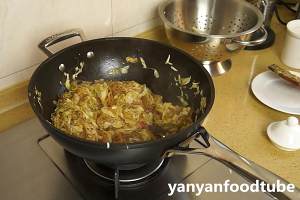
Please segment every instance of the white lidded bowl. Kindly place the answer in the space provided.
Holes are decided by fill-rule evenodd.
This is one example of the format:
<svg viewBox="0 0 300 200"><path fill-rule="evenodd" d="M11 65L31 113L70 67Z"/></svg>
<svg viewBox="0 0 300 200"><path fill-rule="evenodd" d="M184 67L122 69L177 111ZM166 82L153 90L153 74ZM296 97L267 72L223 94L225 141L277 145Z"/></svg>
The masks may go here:
<svg viewBox="0 0 300 200"><path fill-rule="evenodd" d="M298 119L295 117L291 116L286 120L281 121L272 123L268 126L267 131L268 136L272 143L277 147L283 150L290 151L295 151L300 149L300 127Z"/></svg>

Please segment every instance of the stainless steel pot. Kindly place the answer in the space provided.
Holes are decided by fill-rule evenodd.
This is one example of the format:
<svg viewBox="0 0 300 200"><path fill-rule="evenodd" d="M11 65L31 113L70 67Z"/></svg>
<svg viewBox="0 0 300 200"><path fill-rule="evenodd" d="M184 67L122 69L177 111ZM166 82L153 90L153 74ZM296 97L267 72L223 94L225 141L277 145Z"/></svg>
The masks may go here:
<svg viewBox="0 0 300 200"><path fill-rule="evenodd" d="M231 66L231 56L241 50L246 46L252 46L257 45L265 41L267 37L267 32L263 26L263 16L259 9L245 1L237 0L168 0L160 4L159 9L159 15L164 24L167 37L173 45L186 51L195 57L202 61L207 70L213 75L217 75L222 74L229 70ZM248 41L252 34L257 31L261 31L264 33L262 37L252 41Z"/></svg>

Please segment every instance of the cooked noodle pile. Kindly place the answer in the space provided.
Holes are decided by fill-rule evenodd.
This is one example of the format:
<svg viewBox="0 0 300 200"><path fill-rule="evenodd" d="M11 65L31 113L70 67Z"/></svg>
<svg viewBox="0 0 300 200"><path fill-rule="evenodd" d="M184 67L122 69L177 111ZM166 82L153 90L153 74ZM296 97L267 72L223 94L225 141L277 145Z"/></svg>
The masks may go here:
<svg viewBox="0 0 300 200"><path fill-rule="evenodd" d="M70 90L64 93L57 103L57 107L51 117L54 126L68 134L81 138L102 143L132 143L152 140L172 134L192 124L192 113L190 107L177 106L170 103L162 101L162 96L154 94L145 86L133 81L105 81L101 80L93 82L83 82L79 84L75 82L71 83ZM158 129L152 127L160 127ZM156 130L164 130L160 132Z"/></svg>

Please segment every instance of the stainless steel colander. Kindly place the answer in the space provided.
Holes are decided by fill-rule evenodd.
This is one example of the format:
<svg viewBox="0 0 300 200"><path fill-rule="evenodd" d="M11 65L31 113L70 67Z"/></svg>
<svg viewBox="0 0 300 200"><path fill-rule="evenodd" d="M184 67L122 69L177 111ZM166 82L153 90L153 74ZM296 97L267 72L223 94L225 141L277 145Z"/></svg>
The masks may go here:
<svg viewBox="0 0 300 200"><path fill-rule="evenodd" d="M203 62L207 70L213 75L221 74L229 70L231 66L231 62L230 58L233 54L238 52L246 46L253 46L261 43L265 41L267 37L267 33L263 26L263 16L259 9L244 0L169 0L162 3L159 7L159 14L164 24L166 33L168 38L172 44L186 51ZM253 41L248 40L255 31L263 31L263 37Z"/></svg>

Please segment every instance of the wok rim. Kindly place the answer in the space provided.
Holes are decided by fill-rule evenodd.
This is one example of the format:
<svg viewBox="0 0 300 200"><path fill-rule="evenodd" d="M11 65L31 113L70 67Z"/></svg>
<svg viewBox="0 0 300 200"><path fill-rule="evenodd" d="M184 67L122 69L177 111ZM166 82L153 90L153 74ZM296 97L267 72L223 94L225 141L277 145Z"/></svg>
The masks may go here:
<svg viewBox="0 0 300 200"><path fill-rule="evenodd" d="M48 128L52 129L65 139L70 140L73 142L85 145L89 145L91 147L99 149L113 150L145 148L146 147L164 143L168 141L176 140L176 138L183 134L189 136L193 134L201 125L202 122L211 110L214 103L215 97L215 89L212 78L205 68L198 60L182 50L167 44L152 40L148 39L132 37L106 37L104 38L100 38L84 41L67 47L55 53L42 62L35 70L30 79L27 92L28 97L31 107L38 118L43 124L48 126ZM107 143L101 143L80 138L69 134L57 128L51 123L39 112L34 104L33 99L30 95L30 89L35 87L33 85L40 70L47 66L47 63L51 61L60 55L73 48L77 48L83 45L100 41L114 41L116 40L131 40L148 42L158 45L174 50L186 57L192 62L202 68L201 70L203 71L208 80L208 84L210 85L211 93L210 97L211 101L207 105L204 113L202 113L200 118L190 126L178 132L163 138L158 139L144 142L132 143L108 143L111 145L107 149ZM52 136L52 132L49 134Z"/></svg>

